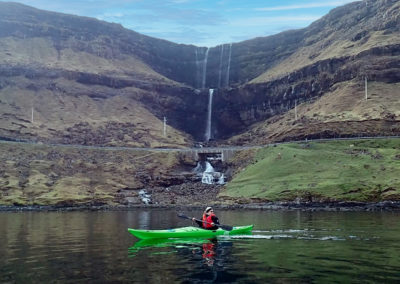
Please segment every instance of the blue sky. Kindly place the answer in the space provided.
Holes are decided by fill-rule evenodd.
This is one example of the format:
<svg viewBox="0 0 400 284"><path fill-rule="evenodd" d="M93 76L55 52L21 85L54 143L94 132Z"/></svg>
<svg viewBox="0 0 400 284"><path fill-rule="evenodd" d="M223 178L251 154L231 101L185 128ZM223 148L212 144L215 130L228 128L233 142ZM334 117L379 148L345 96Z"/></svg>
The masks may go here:
<svg viewBox="0 0 400 284"><path fill-rule="evenodd" d="M355 1L353 0L210 0L79 0L19 0L18 2L38 8L48 10L83 16L87 16L110 22L120 23L127 28L143 34L172 41L178 43L191 44L210 47L225 43L236 42L257 37L275 34L285 30L301 28L307 26L327 13L333 8Z"/></svg>

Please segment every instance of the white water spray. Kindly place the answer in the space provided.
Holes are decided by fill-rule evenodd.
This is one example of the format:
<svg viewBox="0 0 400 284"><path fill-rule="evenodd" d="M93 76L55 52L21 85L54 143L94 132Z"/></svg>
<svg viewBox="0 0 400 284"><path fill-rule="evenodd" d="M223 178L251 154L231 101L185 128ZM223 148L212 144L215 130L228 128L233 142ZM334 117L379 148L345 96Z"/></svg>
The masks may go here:
<svg viewBox="0 0 400 284"><path fill-rule="evenodd" d="M192 170L197 176L201 177L201 182L207 184L217 184L221 185L225 184L225 178L223 173L215 171L214 167L212 166L210 162L206 161L199 161L194 169Z"/></svg>
<svg viewBox="0 0 400 284"><path fill-rule="evenodd" d="M151 202L151 195L147 193L144 189L143 189L139 191L139 196L144 204L150 204Z"/></svg>
<svg viewBox="0 0 400 284"><path fill-rule="evenodd" d="M226 87L229 86L229 80L230 72L231 60L232 44L233 43L230 43L229 50L228 64L226 76L226 85L225 85Z"/></svg>
<svg viewBox="0 0 400 284"><path fill-rule="evenodd" d="M209 184L214 184L214 175L213 175L215 171L211 164L209 162L205 162L206 164L206 168L202 175L202 183Z"/></svg>
<svg viewBox="0 0 400 284"><path fill-rule="evenodd" d="M201 81L200 65L199 67L200 63L198 57L198 51L196 47L195 50L195 56L196 72L196 77L195 81L197 89L201 87L200 83L201 85L200 79Z"/></svg>
<svg viewBox="0 0 400 284"><path fill-rule="evenodd" d="M223 173L222 173L219 178L218 180L218 184L221 185L225 184L225 178Z"/></svg>
<svg viewBox="0 0 400 284"><path fill-rule="evenodd" d="M201 163L202 162L198 162L196 166L192 171L197 174L202 174L203 170Z"/></svg>
<svg viewBox="0 0 400 284"><path fill-rule="evenodd" d="M204 89L206 85L206 74L207 64L208 58L209 48L207 48L204 59L203 64L202 82L201 88L202 87Z"/></svg>
<svg viewBox="0 0 400 284"><path fill-rule="evenodd" d="M209 95L208 110L206 126L205 139L207 141L209 141L211 138L211 129L212 111L212 105L213 95L214 89L209 89Z"/></svg>
<svg viewBox="0 0 400 284"><path fill-rule="evenodd" d="M221 86L222 69L223 62L224 46L225 45L221 45L220 61L219 70L218 84L218 88L222 87Z"/></svg>

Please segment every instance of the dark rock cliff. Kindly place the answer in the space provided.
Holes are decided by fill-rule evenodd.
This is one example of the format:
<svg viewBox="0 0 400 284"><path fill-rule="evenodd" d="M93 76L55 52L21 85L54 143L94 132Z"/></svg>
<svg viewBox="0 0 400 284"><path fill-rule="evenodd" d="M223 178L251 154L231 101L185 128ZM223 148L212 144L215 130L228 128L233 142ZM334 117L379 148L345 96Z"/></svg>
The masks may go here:
<svg viewBox="0 0 400 284"><path fill-rule="evenodd" d="M324 60L305 67L276 80L263 83L245 85L231 90L221 90L214 98L214 119L216 136L227 137L244 130L250 125L258 121L264 120L278 114L284 113L294 108L295 104L311 101L325 94L336 84L356 79L361 83L366 75L369 80L377 82L394 83L400 82L400 44L373 48L358 55ZM364 72L360 72L360 67L368 64L369 68Z"/></svg>
<svg viewBox="0 0 400 284"><path fill-rule="evenodd" d="M258 67L265 65L265 70L272 68L279 71L274 75L232 88L220 89L214 97L214 137L228 137L246 130L249 126L259 121L263 121L275 115L281 114L293 109L296 103L310 102L333 90L338 83L355 81L362 85L365 77L370 81L391 84L400 83L400 6L397 1L365 1L352 3L345 6L334 9L326 16L304 29L280 34L274 37L263 38L241 43L233 46L233 54L239 53L231 63L231 77L243 82L235 69L244 70L254 65ZM259 44L261 52L254 50L248 53L243 50ZM257 76L261 69L253 68L253 75ZM377 128L373 135L378 135L385 131ZM291 64L284 63L289 57ZM238 58L242 58L243 62L237 62ZM270 58L265 52L270 51ZM275 52L281 49L282 53ZM327 138L331 135L322 135ZM237 52L240 47L242 52ZM396 93L400 95L398 88ZM322 126L321 132L325 132Z"/></svg>
<svg viewBox="0 0 400 284"><path fill-rule="evenodd" d="M191 85L195 85L193 74L195 70L195 46L180 45L164 40L149 37L124 28L120 25L85 17L81 17L35 9L27 6L15 3L0 3L0 37L31 38L50 38L58 52L64 49L69 48L76 52L86 52L102 58L113 59L122 58L123 55L138 57L158 72L171 79Z"/></svg>
<svg viewBox="0 0 400 284"><path fill-rule="evenodd" d="M213 111L212 138L225 138L244 131L254 123L288 111L297 103L313 100L332 90L336 84L353 80L362 80L365 76L377 82L400 83L399 35L400 4L393 0L355 2L333 10L327 15L304 29L289 31L272 36L209 48L178 44L150 37L125 29L119 25L88 18L43 11L15 3L0 3L0 51L4 56L0 62L0 91L14 86L37 93L49 92L55 95L60 92L72 97L85 95L94 100L103 100L122 94L141 104L161 121L165 115L170 125L192 135L197 140L202 140L205 129L208 100L208 88L215 88ZM43 53L57 52L55 57L19 59L18 51L7 49L6 41L28 43L38 50L44 47L31 42L42 38L47 49ZM74 62L68 62L68 52L91 57L90 67ZM0 129L1 135L7 137L23 135L31 137L28 132ZM73 142L61 135L60 139L66 143ZM19 117L20 121L27 127L26 118ZM114 69L104 70L104 66L114 66ZM22 77L30 82L22 84ZM133 66L126 66L123 62L128 62ZM70 83L61 84L60 79ZM128 127L125 121L121 126Z"/></svg>

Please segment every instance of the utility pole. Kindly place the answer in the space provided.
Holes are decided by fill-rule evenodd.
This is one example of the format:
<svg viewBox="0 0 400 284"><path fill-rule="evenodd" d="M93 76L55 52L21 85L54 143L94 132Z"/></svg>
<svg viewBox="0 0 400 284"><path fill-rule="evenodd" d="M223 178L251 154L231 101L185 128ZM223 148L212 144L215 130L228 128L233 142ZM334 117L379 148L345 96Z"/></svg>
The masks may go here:
<svg viewBox="0 0 400 284"><path fill-rule="evenodd" d="M164 116L163 131L163 136L166 137L166 121L167 121L165 116Z"/></svg>
<svg viewBox="0 0 400 284"><path fill-rule="evenodd" d="M365 76L365 99L368 100L368 85L367 76Z"/></svg>

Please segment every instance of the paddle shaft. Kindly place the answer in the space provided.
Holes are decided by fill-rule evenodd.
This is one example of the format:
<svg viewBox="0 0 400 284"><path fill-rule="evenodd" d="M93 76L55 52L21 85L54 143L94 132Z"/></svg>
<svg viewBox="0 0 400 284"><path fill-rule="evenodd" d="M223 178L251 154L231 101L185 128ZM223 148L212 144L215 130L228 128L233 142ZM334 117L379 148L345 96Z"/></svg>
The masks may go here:
<svg viewBox="0 0 400 284"><path fill-rule="evenodd" d="M231 231L233 228L234 227L220 224L214 224L216 226L222 228L222 229L227 231ZM178 217L184 218L186 219L193 220L193 218L186 216L182 214L178 214ZM201 220L197 220L199 219L194 218L194 220L200 222L212 225L213 224L208 222Z"/></svg>

